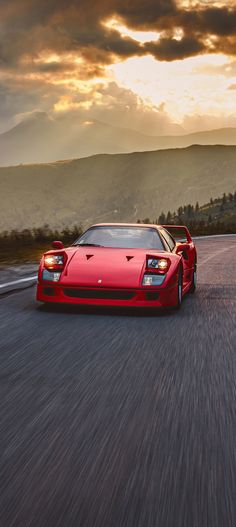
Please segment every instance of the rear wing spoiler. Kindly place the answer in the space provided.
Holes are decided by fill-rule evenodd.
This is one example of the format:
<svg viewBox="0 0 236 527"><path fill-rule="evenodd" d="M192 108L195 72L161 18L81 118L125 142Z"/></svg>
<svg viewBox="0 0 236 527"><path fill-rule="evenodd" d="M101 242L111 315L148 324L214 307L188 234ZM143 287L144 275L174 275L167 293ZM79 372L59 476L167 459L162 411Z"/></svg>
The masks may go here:
<svg viewBox="0 0 236 527"><path fill-rule="evenodd" d="M176 226L178 225L162 225L169 233L176 242L186 242L191 243L192 241L192 239L189 231L187 227L182 225Z"/></svg>

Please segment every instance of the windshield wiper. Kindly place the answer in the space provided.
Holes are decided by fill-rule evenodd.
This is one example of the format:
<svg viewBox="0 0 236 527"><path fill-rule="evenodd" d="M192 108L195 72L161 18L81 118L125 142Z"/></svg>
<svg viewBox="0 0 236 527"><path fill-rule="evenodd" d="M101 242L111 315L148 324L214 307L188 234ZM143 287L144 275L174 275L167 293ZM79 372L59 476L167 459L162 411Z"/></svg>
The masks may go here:
<svg viewBox="0 0 236 527"><path fill-rule="evenodd" d="M84 246L99 247L104 247L103 245L91 243L80 243L76 245L79 246Z"/></svg>

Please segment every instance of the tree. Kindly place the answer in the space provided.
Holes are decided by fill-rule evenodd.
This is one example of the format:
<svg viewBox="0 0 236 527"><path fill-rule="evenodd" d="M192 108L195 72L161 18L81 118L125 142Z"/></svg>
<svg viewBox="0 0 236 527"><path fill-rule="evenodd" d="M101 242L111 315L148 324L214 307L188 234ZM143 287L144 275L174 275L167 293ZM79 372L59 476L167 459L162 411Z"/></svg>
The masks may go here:
<svg viewBox="0 0 236 527"><path fill-rule="evenodd" d="M158 219L158 224L165 224L166 222L166 218L164 212L162 212Z"/></svg>
<svg viewBox="0 0 236 527"><path fill-rule="evenodd" d="M181 205L177 210L178 217L181 218L183 214L184 210L183 212L183 208Z"/></svg>
<svg viewBox="0 0 236 527"><path fill-rule="evenodd" d="M194 208L190 203L187 207L187 216L190 217L193 215Z"/></svg>
<svg viewBox="0 0 236 527"><path fill-rule="evenodd" d="M168 211L166 219L166 223L169 224L172 220L172 215L170 211Z"/></svg>

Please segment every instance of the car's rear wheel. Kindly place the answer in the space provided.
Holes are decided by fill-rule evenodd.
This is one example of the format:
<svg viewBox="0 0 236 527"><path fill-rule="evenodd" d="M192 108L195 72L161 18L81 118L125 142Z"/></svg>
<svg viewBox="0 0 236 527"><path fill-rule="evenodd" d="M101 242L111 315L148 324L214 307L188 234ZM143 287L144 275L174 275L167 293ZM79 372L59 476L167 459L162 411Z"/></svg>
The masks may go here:
<svg viewBox="0 0 236 527"><path fill-rule="evenodd" d="M194 269L191 283L189 291L189 293L193 294L195 292L197 284L197 263L195 259L194 265Z"/></svg>

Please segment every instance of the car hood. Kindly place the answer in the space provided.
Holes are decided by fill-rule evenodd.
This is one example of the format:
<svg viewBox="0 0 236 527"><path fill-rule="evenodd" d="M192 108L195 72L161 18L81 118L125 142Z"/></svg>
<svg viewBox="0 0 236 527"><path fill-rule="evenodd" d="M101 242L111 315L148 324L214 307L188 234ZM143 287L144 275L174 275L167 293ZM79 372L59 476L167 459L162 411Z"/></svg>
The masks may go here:
<svg viewBox="0 0 236 527"><path fill-rule="evenodd" d="M62 285L75 285L87 287L140 287L145 266L146 256L148 254L163 256L164 251L158 251L142 249L96 248L98 247L78 247L71 257L69 256L68 263L61 279Z"/></svg>

